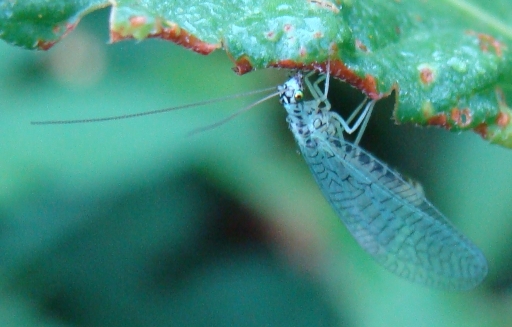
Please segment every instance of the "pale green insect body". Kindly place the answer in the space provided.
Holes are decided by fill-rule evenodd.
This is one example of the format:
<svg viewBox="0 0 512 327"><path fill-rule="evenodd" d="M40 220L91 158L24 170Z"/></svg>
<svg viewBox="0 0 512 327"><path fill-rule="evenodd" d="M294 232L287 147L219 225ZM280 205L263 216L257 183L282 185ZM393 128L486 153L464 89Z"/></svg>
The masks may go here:
<svg viewBox="0 0 512 327"><path fill-rule="evenodd" d="M307 75L305 81L315 99L308 101L303 101L303 76L298 72L278 89L281 101L288 114L287 119L290 128L313 175L324 195L345 225L361 246L386 268L396 274L413 281L433 287L458 290L471 289L480 283L487 274L487 262L481 251L452 225L425 197L421 190L407 182L398 174L357 145L372 111L375 100L359 106L347 121L331 110L327 99L328 79L325 75L314 83L310 83ZM358 127L362 127L354 144L344 141L343 132L353 133ZM325 92L321 91L318 85L321 80L326 80ZM363 109L353 126L349 125Z"/></svg>

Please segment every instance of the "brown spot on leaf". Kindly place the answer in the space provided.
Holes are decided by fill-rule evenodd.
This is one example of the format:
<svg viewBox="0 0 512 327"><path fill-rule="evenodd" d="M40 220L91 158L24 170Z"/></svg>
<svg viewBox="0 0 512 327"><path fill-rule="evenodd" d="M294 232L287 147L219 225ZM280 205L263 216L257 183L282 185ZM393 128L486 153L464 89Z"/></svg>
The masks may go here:
<svg viewBox="0 0 512 327"><path fill-rule="evenodd" d="M442 128L450 129L451 127L447 120L445 113L442 113L438 114L429 118L428 121L428 125L435 126L444 127Z"/></svg>
<svg viewBox="0 0 512 327"><path fill-rule="evenodd" d="M507 113L503 112L499 112L496 118L496 123L498 126L503 128L507 126L510 122L510 117Z"/></svg>
<svg viewBox="0 0 512 327"><path fill-rule="evenodd" d="M319 31L318 31L313 34L313 38L318 38L316 39L321 38L323 37L323 34Z"/></svg>
<svg viewBox="0 0 512 327"><path fill-rule="evenodd" d="M487 139L488 132L488 128L487 124L483 123L482 123L478 125L478 126L474 128L474 130L477 134L481 135L482 138Z"/></svg>
<svg viewBox="0 0 512 327"><path fill-rule="evenodd" d="M291 31L293 27L292 26L291 24L286 24L283 26L283 30L286 32L287 32Z"/></svg>
<svg viewBox="0 0 512 327"><path fill-rule="evenodd" d="M420 79L423 84L429 84L433 82L434 78L434 74L432 70L428 67L424 67L420 69Z"/></svg>
<svg viewBox="0 0 512 327"><path fill-rule="evenodd" d="M479 40L479 45L482 51L487 52L488 52L491 46L494 50L495 54L500 57L502 56L503 49L506 49L506 46L500 42L490 35L482 33L478 33L473 31L468 31L467 34L476 36Z"/></svg>
<svg viewBox="0 0 512 327"><path fill-rule="evenodd" d="M134 28L143 26L147 21L146 17L142 16L133 16L129 18L130 24Z"/></svg>
<svg viewBox="0 0 512 327"><path fill-rule="evenodd" d="M472 113L469 108L460 109L458 108L453 108L451 111L451 118L455 123L457 125L460 127L465 127L471 124L472 122Z"/></svg>
<svg viewBox="0 0 512 327"><path fill-rule="evenodd" d="M235 61L235 66L233 69L234 72L239 75L242 75L246 73L251 71L253 69L252 65L247 57L248 56L245 56Z"/></svg>
<svg viewBox="0 0 512 327"><path fill-rule="evenodd" d="M510 122L510 109L506 102L505 96L502 89L498 87L495 90L496 97L500 108L506 111L500 111L497 116L496 119L496 124L500 127L507 127Z"/></svg>
<svg viewBox="0 0 512 327"><path fill-rule="evenodd" d="M357 39L356 38L355 43L356 47L364 52L367 52L368 50L366 46L361 40Z"/></svg>
<svg viewBox="0 0 512 327"><path fill-rule="evenodd" d="M318 6L319 7L330 10L335 13L339 13L339 8L331 2L326 0L309 0L307 1Z"/></svg>
<svg viewBox="0 0 512 327"><path fill-rule="evenodd" d="M45 51L50 49L58 40L54 41L48 41L38 40L36 46L37 48L41 50L45 50Z"/></svg>

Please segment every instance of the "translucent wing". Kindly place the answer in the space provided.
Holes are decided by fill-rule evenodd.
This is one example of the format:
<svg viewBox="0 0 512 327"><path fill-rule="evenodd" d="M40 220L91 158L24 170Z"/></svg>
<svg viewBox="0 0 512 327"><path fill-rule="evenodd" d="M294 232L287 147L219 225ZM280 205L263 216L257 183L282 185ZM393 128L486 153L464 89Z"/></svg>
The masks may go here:
<svg viewBox="0 0 512 327"><path fill-rule="evenodd" d="M487 273L487 262L480 250L469 240L454 228L438 210L427 200L419 189L404 181L402 177L362 149L343 140L332 137L328 140L314 138L314 142L307 145L298 143L302 152L320 188L346 226L362 247L387 269L396 274L412 281L439 288L459 290L470 289L479 284Z"/></svg>

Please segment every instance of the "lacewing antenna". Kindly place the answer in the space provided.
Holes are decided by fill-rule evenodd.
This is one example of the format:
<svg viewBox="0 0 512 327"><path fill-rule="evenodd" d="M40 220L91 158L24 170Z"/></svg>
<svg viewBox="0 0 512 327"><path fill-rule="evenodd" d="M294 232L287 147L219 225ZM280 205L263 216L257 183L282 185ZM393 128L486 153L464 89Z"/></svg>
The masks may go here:
<svg viewBox="0 0 512 327"><path fill-rule="evenodd" d="M280 94L280 92L275 92L239 110L227 117L219 121L209 125L195 129L189 133L188 132L188 136L192 136L199 133L216 128L216 127L220 126L236 117L241 114L260 104L261 103L266 101Z"/></svg>
<svg viewBox="0 0 512 327"><path fill-rule="evenodd" d="M178 106L169 108L155 110L130 114L106 117L85 119L67 120L58 120L36 121L31 122L32 125L59 125L72 124L93 123L109 121L116 120L120 120L156 114L182 109L193 107L202 106L209 104L230 100L242 97L245 97L273 90L275 90L275 87L271 87L263 89L217 98ZM261 100L253 105L261 102Z"/></svg>

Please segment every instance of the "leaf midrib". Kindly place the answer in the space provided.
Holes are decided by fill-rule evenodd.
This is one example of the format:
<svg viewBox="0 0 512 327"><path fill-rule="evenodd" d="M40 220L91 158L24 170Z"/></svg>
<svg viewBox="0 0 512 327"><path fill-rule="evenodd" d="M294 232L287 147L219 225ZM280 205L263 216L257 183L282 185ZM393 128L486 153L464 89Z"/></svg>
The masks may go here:
<svg viewBox="0 0 512 327"><path fill-rule="evenodd" d="M505 35L510 39L512 39L512 26L508 25L504 22L486 11L482 8L469 3L469 2L462 0L446 0L446 2L451 4L466 13L500 32L501 34Z"/></svg>

